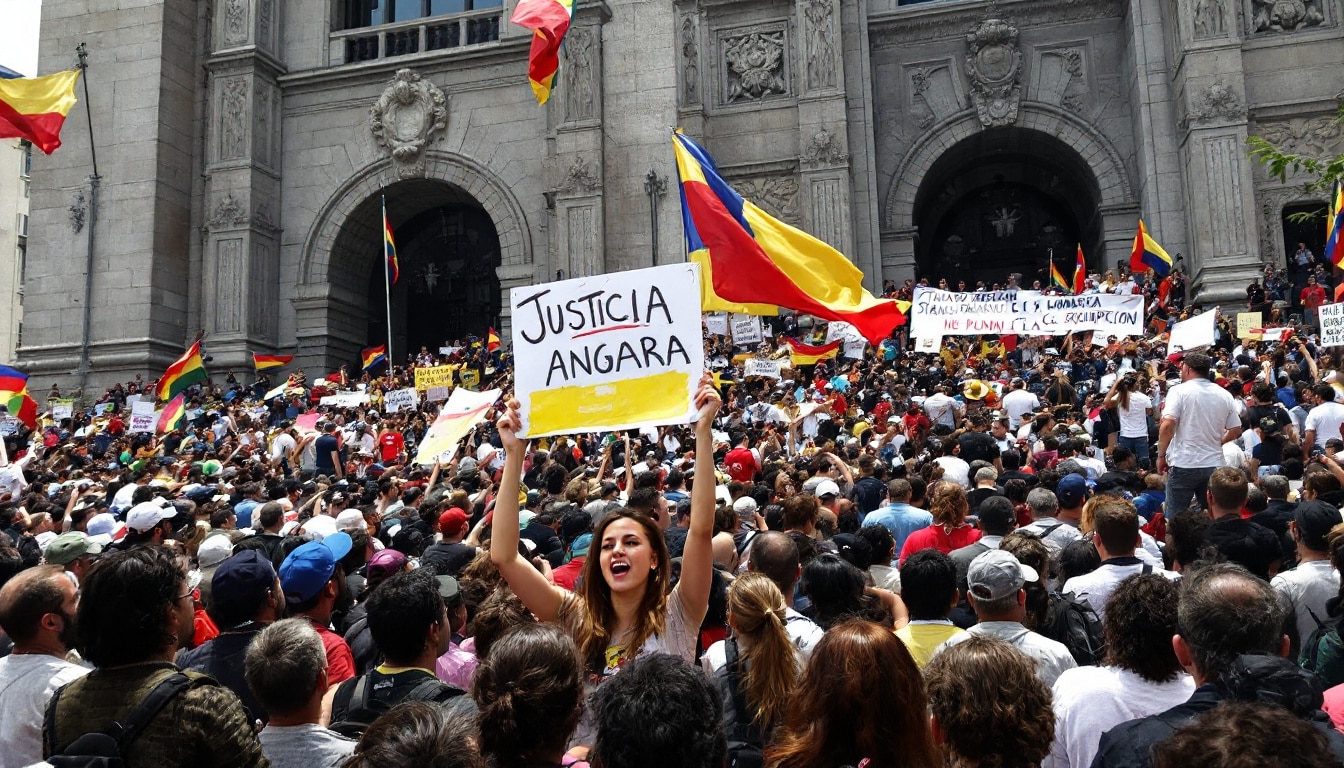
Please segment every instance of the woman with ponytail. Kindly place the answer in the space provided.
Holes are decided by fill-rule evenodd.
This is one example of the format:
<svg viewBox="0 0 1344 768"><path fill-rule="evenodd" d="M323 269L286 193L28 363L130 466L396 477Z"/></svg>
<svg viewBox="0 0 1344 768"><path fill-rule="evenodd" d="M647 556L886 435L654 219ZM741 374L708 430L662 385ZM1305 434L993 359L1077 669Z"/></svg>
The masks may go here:
<svg viewBox="0 0 1344 768"><path fill-rule="evenodd" d="M761 573L747 572L734 581L728 592L728 622L733 634L728 639L714 643L700 660L722 693L725 732L731 749L736 743L753 743L759 747L768 741L771 729L783 719L791 690L795 687L802 668L802 656L791 641L786 630L786 603L779 589L773 581Z"/></svg>
<svg viewBox="0 0 1344 768"><path fill-rule="evenodd" d="M518 626L495 642L475 673L471 693L479 708L480 746L495 768L558 768L562 766L587 766L565 755L566 744L578 724L584 688L584 670L577 646L567 634L554 624L531 623Z"/></svg>

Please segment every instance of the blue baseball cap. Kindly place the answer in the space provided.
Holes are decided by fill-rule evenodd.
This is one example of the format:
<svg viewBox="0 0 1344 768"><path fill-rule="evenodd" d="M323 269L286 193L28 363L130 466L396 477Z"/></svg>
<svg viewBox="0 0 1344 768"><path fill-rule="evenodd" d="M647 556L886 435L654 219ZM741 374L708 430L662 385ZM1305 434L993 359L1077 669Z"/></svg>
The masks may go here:
<svg viewBox="0 0 1344 768"><path fill-rule="evenodd" d="M305 603L317 596L334 575L337 562L351 551L352 543L349 534L342 531L329 535L319 542L315 541L303 544L286 557L279 570L282 588L287 601L293 603Z"/></svg>
<svg viewBox="0 0 1344 768"><path fill-rule="evenodd" d="M1061 508L1070 509L1078 507L1086 500L1088 492L1087 480L1083 476L1076 474L1069 474L1059 480L1056 491L1056 495Z"/></svg>

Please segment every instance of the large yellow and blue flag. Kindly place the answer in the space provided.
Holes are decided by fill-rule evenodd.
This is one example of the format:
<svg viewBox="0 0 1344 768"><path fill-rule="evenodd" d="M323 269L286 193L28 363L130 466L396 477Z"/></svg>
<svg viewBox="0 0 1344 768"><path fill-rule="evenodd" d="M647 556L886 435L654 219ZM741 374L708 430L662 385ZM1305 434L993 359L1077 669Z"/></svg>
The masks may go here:
<svg viewBox="0 0 1344 768"><path fill-rule="evenodd" d="M1327 235L1324 256L1336 269L1344 268L1344 182L1336 181L1332 192L1327 219Z"/></svg>
<svg viewBox="0 0 1344 768"><path fill-rule="evenodd" d="M387 214L385 196L382 200L382 218L383 240L388 280L388 286L395 285L399 277L399 263L392 230Z"/></svg>
<svg viewBox="0 0 1344 768"><path fill-rule="evenodd" d="M1171 270L1173 264L1172 259L1157 241L1149 235L1142 220L1140 219L1131 254L1130 269L1138 274L1150 269L1159 277L1165 277Z"/></svg>
<svg viewBox="0 0 1344 768"><path fill-rule="evenodd" d="M710 154L678 129L672 136L680 183L683 220L688 258L701 265L703 311L744 311L757 314L771 314L777 305L822 318L850 323L869 341L876 344L906 319L894 301L876 298L863 287L863 273L839 251L808 234L775 219L738 194L721 177Z"/></svg>

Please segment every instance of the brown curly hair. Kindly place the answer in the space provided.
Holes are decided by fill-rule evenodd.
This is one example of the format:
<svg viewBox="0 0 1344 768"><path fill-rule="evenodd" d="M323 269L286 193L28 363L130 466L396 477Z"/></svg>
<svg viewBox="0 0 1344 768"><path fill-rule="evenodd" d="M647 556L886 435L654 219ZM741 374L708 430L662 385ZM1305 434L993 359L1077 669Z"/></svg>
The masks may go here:
<svg viewBox="0 0 1344 768"><path fill-rule="evenodd" d="M1200 716L1154 747L1153 758L1154 768L1324 768L1337 765L1324 732L1279 706L1244 702L1226 702Z"/></svg>
<svg viewBox="0 0 1344 768"><path fill-rule="evenodd" d="M966 493L958 484L950 482L941 482L934 486L929 503L929 511L933 516L935 525L955 527L962 525L969 510L969 505Z"/></svg>
<svg viewBox="0 0 1344 768"><path fill-rule="evenodd" d="M1035 662L1003 640L978 634L939 653L923 671L930 709L950 760L968 765L1002 768L1036 768L1049 752L1056 728L1050 689L1037 674Z"/></svg>
<svg viewBox="0 0 1344 768"><path fill-rule="evenodd" d="M1104 625L1106 664L1133 672L1146 680L1158 683L1174 681L1182 668L1171 645L1171 638L1177 631L1177 611L1179 592L1176 583L1159 574L1134 575L1122 581L1108 601Z"/></svg>

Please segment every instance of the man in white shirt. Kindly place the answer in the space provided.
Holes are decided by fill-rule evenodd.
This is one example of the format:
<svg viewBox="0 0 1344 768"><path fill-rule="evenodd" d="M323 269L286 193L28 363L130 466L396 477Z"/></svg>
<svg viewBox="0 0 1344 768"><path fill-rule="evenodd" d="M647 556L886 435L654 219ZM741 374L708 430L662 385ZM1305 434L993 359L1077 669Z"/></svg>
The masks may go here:
<svg viewBox="0 0 1344 768"><path fill-rule="evenodd" d="M1035 412L1041 406L1039 397L1025 389L1025 381L1018 376L1010 381L1010 392L1002 397L1001 406L1008 419L1008 430L1013 431L1018 429L1021 424L1023 416Z"/></svg>
<svg viewBox="0 0 1344 768"><path fill-rule="evenodd" d="M1328 618L1326 602L1338 594L1341 580L1339 572L1332 566L1327 539L1330 530L1344 521L1339 509L1324 501L1311 500L1300 502L1288 527L1296 545L1298 564L1294 569L1276 574L1271 581L1271 586L1291 601L1294 608L1300 643L1305 644L1317 627Z"/></svg>
<svg viewBox="0 0 1344 768"><path fill-rule="evenodd" d="M1033 519L1032 523L1017 530L1039 537L1047 547L1052 560L1057 560L1060 552L1069 544L1081 538L1078 521L1059 518L1059 501L1055 493L1047 489L1037 487L1029 492L1026 502ZM1076 474L1067 477L1078 477Z"/></svg>
<svg viewBox="0 0 1344 768"><path fill-rule="evenodd" d="M1140 524L1138 515L1133 503L1120 497L1100 496L1094 503L1094 529L1090 536L1102 560L1101 566L1092 572L1071 578L1063 586L1062 591L1088 603L1104 622L1108 600L1122 581L1137 574L1158 573L1170 579L1179 579L1178 574L1145 564L1134 555L1140 540L1139 532Z"/></svg>
<svg viewBox="0 0 1344 768"><path fill-rule="evenodd" d="M1026 613L1026 583L1039 581L1036 570L1022 563L1010 552L995 549L978 555L970 564L967 575L968 599L980 622L965 633L954 636L939 647L938 652L973 635L988 635L1008 642L1036 662L1037 672L1047 685L1052 685L1065 670L1076 668L1076 661L1064 645L1027 629L1022 623Z"/></svg>
<svg viewBox="0 0 1344 768"><path fill-rule="evenodd" d="M946 387L939 387L934 394L925 399L923 406L929 418L934 424L941 424L952 429L956 428L965 411L962 403L951 396Z"/></svg>
<svg viewBox="0 0 1344 768"><path fill-rule="evenodd" d="M1130 578L1113 593L1110 602L1113 609L1104 623L1108 652L1106 666L1083 666L1064 672L1053 685L1053 705L1056 717L1055 734L1050 753L1041 768L1089 768L1097 751L1099 735L1122 722L1162 712L1187 700L1195 690L1193 679L1183 672L1172 648L1172 637L1177 631L1178 584L1155 575Z"/></svg>
<svg viewBox="0 0 1344 768"><path fill-rule="evenodd" d="M1333 386L1327 383L1318 383L1310 389L1313 404L1304 421L1304 432L1302 445L1303 457L1310 457L1313 446L1319 441L1323 445L1327 440L1341 435L1341 425L1344 425L1344 405L1336 401L1336 392Z"/></svg>
<svg viewBox="0 0 1344 768"><path fill-rule="evenodd" d="M1208 379L1211 363L1209 355L1198 352L1184 354L1180 368L1181 384L1172 387L1163 406L1159 432L1157 459L1157 471L1167 474L1165 513L1168 519L1187 509L1194 498L1202 498L1212 472L1224 464L1222 445L1239 437L1242 430L1238 409L1231 395Z"/></svg>
<svg viewBox="0 0 1344 768"><path fill-rule="evenodd" d="M63 660L74 642L77 590L73 576L57 565L44 565L25 570L10 580L0 591L0 626L15 644L12 654L0 659L0 733L0 768L15 768L41 762L43 755L42 725L46 706L56 689L87 674L89 670Z"/></svg>

